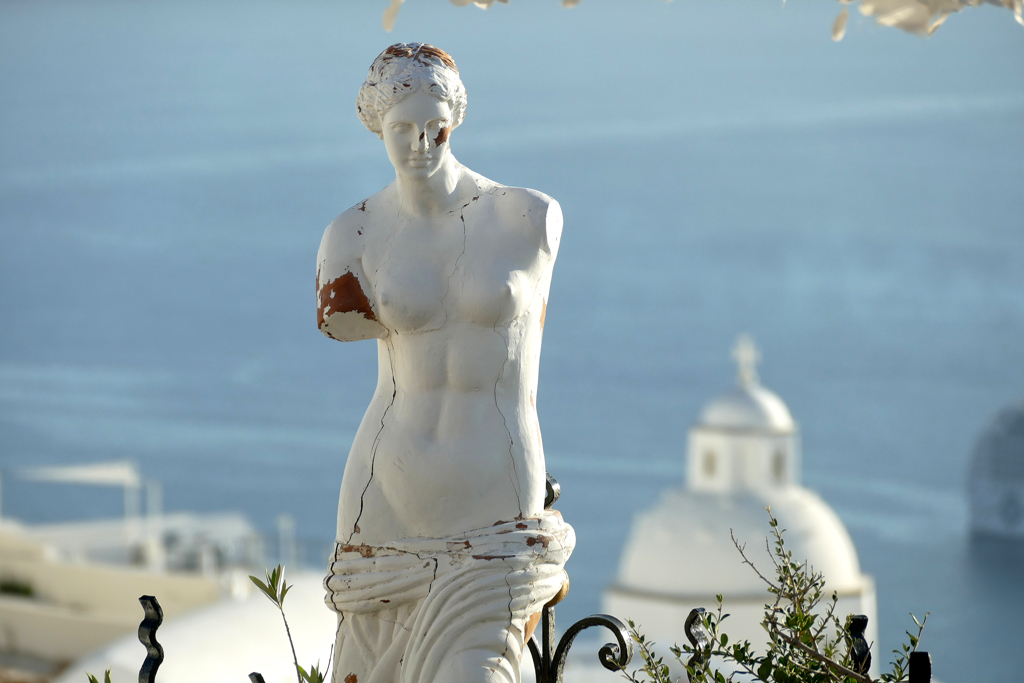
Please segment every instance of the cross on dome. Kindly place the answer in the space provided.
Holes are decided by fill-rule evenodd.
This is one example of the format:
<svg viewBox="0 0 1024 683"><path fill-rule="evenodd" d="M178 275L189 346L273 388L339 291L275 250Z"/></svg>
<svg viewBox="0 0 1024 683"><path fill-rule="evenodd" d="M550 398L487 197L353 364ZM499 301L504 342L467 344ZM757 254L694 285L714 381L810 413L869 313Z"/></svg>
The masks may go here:
<svg viewBox="0 0 1024 683"><path fill-rule="evenodd" d="M751 335L744 333L738 336L732 351L732 358L737 362L738 374L738 381L743 388L759 385L759 378L757 372L757 364L762 357Z"/></svg>

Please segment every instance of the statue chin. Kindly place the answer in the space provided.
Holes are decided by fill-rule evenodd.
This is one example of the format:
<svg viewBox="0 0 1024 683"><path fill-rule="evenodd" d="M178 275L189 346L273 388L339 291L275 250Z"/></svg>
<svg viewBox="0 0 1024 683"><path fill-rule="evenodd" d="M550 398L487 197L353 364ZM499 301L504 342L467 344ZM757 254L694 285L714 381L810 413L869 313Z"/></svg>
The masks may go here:
<svg viewBox="0 0 1024 683"><path fill-rule="evenodd" d="M340 341L377 340L378 384L352 446L342 479L336 547L326 582L328 605L339 614L334 681L471 682L492 680L498 668L517 681L525 640L543 606L564 588L564 565L574 546L574 533L557 511L545 510L545 464L535 399L546 304L563 221L558 203L538 191L499 185L458 164L450 153L451 135L461 122L467 98L454 63L445 52L424 44L397 44L376 57L356 102L359 117L381 139L396 170L396 181L341 214L325 230L317 262L318 327L325 336Z"/></svg>

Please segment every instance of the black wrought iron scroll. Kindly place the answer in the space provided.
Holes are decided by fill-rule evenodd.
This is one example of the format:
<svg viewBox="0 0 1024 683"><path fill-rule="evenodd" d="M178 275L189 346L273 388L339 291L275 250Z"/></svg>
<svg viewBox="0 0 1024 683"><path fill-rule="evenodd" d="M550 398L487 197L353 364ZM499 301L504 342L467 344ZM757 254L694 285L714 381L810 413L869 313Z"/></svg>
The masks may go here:
<svg viewBox="0 0 1024 683"><path fill-rule="evenodd" d="M687 660L687 666L695 668L705 663L707 649L711 642L711 637L704 625L705 608L693 608L684 623L684 631L693 649L693 655Z"/></svg>
<svg viewBox="0 0 1024 683"><path fill-rule="evenodd" d="M164 660L164 649L156 639L156 632L163 620L163 611L156 597L143 595L138 599L144 610L145 616L138 629L138 637L140 641L147 649L147 654L139 673L139 683L155 683L157 670Z"/></svg>
<svg viewBox="0 0 1024 683"><path fill-rule="evenodd" d="M567 594L567 583L563 590L543 608L539 632L540 636L539 643L536 632L527 643L532 656L537 683L562 683L566 659L576 637L585 629L599 625L610 630L616 639L616 643L608 643L601 647L598 654L600 662L606 669L617 672L627 666L633 656L633 645L628 629L622 621L612 616L603 614L591 615L574 623L564 634L552 651L556 636L554 607ZM551 475L546 474L545 508L550 509L560 496L560 485Z"/></svg>
<svg viewBox="0 0 1024 683"><path fill-rule="evenodd" d="M541 641L538 645L536 632L528 642L534 665L535 674L537 683L562 683L565 664L569 649L580 632L593 626L602 626L611 630L617 642L605 644L598 652L600 662L606 669L618 672L630 663L633 653L632 641L625 624L615 617L603 614L591 615L574 623L564 634L552 654L551 646L555 638L554 606L544 606L540 627Z"/></svg>

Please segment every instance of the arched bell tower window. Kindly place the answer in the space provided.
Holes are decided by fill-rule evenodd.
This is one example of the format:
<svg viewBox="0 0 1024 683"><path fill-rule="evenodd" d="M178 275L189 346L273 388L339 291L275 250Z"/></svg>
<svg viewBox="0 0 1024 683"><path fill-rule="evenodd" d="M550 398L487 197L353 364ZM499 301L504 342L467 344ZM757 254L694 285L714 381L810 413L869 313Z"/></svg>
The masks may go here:
<svg viewBox="0 0 1024 683"><path fill-rule="evenodd" d="M703 456L703 473L708 477L714 477L717 467L716 454L712 451L706 451Z"/></svg>
<svg viewBox="0 0 1024 683"><path fill-rule="evenodd" d="M781 483L784 479L786 471L785 453L781 450L776 450L773 455L772 460L772 471L776 482Z"/></svg>

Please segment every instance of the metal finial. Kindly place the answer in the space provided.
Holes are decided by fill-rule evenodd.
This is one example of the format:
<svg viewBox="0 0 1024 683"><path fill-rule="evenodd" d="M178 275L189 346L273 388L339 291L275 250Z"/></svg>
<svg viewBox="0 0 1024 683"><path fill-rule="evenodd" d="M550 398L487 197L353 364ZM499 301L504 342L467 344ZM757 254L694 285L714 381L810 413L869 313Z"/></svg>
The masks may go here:
<svg viewBox="0 0 1024 683"><path fill-rule="evenodd" d="M870 651L870 646L865 637L865 632L869 619L867 615L853 615L850 621L849 633L851 640L850 653L854 671L865 675L870 668L872 659Z"/></svg>
<svg viewBox="0 0 1024 683"><path fill-rule="evenodd" d="M732 351L732 357L737 362L738 374L738 381L742 387L756 386L759 382L757 371L757 364L762 357L751 335L744 333L738 336Z"/></svg>
<svg viewBox="0 0 1024 683"><path fill-rule="evenodd" d="M703 623L705 608L693 608L684 622L684 631L694 651L693 655L687 661L687 666L695 669L706 662L705 654L712 639ZM688 680L692 681L689 675Z"/></svg>
<svg viewBox="0 0 1024 683"><path fill-rule="evenodd" d="M546 473L546 491L544 505L544 509L550 509L559 498L560 496L561 488L559 483L550 473Z"/></svg>
<svg viewBox="0 0 1024 683"><path fill-rule="evenodd" d="M910 654L909 663L909 683L928 683L931 681L932 665L930 655L924 651L915 651Z"/></svg>

